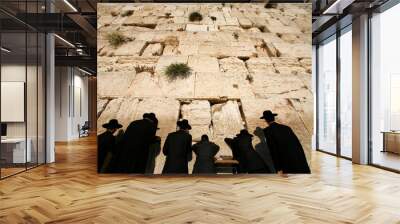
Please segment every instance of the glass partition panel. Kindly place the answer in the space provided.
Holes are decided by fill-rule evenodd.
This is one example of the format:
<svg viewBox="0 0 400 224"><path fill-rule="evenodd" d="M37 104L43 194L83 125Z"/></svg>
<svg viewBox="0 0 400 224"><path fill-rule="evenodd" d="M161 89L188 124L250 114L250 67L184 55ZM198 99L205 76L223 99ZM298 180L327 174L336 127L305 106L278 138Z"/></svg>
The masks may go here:
<svg viewBox="0 0 400 224"><path fill-rule="evenodd" d="M336 153L336 83L336 36L333 36L319 45L318 50L318 113L318 149L321 150L332 153Z"/></svg>
<svg viewBox="0 0 400 224"><path fill-rule="evenodd" d="M399 39L400 41L400 33L396 28L400 19L400 4L399 4L382 13L374 15L371 19L372 39L371 57L372 61L371 86L371 109L370 113L371 125L371 135L372 145L371 156L373 164L397 170L400 170L400 105L399 101L400 89L400 66L398 54L400 51Z"/></svg>
<svg viewBox="0 0 400 224"><path fill-rule="evenodd" d="M33 167L37 165L38 155L38 138L37 140L38 132L38 104L37 100L38 96L38 90L37 86L38 82L38 69L37 65L38 61L38 51L37 47L38 43L38 36L36 32L27 32L27 51L28 55L27 59L27 80L26 84L27 88L26 99L27 109L26 107L27 115L27 149L31 152L27 155L31 158L28 158L27 163L28 168Z"/></svg>
<svg viewBox="0 0 400 224"><path fill-rule="evenodd" d="M350 158L352 157L352 34L351 25L342 31L340 38L340 103L340 141L341 145L340 148L341 156L344 156Z"/></svg>
<svg viewBox="0 0 400 224"><path fill-rule="evenodd" d="M12 33L1 33L1 93L1 121L2 125L1 154L1 170L2 178L25 170L27 161L30 161L31 156L29 148L30 142L27 143L26 133L27 134L25 102L26 96L26 86L27 68L26 63L27 55L26 40L26 32L14 32Z"/></svg>

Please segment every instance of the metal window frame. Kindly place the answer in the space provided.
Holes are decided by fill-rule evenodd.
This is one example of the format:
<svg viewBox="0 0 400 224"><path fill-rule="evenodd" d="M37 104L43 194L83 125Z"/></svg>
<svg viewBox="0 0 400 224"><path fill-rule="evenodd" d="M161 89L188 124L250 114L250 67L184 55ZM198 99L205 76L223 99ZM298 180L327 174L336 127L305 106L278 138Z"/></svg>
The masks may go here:
<svg viewBox="0 0 400 224"><path fill-rule="evenodd" d="M317 121L316 128L316 151L322 152L331 155L348 160L352 161L352 158L342 155L341 151L341 132L342 126L341 128L340 105L341 101L340 90L341 92L340 86L341 82L340 47L340 41L341 36L347 32L351 32L351 30L346 30L353 24L351 23L341 28L337 23L337 31L333 34L320 41L316 46L316 90L316 123ZM331 36L336 36L332 41L336 41L336 61L335 59L336 67L336 109L336 152L334 153L325 150L320 148L319 139L319 117L320 113L319 108L320 101L319 92L320 88L319 77L319 53L318 51L320 43L325 41L333 37Z"/></svg>

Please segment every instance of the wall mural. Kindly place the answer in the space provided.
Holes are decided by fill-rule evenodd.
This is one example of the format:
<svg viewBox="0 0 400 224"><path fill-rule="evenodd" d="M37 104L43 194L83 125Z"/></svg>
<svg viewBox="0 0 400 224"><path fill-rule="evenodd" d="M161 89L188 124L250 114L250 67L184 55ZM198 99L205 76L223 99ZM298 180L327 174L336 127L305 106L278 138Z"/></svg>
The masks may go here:
<svg viewBox="0 0 400 224"><path fill-rule="evenodd" d="M313 99L311 83L311 4L156 4L134 3L100 3L98 7L98 118L99 172L162 174L271 173L309 173L306 159L310 161L310 152L313 129Z"/></svg>

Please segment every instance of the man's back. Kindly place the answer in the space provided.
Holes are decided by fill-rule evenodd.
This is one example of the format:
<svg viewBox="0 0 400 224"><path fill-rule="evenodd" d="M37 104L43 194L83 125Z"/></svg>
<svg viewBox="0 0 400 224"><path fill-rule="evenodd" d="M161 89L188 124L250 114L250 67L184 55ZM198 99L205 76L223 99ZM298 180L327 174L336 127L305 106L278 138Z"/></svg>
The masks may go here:
<svg viewBox="0 0 400 224"><path fill-rule="evenodd" d="M191 160L191 146L192 138L190 134L184 131L180 130L169 134L168 135L163 147L163 153L167 158L164 166L163 173L188 173L187 163Z"/></svg>
<svg viewBox="0 0 400 224"><path fill-rule="evenodd" d="M290 127L285 125L274 122L264 129L265 136L267 140L267 143L271 150L271 152L274 162L275 168L277 171L282 170L286 173L310 173L310 171L304 153L302 146L299 140Z"/></svg>

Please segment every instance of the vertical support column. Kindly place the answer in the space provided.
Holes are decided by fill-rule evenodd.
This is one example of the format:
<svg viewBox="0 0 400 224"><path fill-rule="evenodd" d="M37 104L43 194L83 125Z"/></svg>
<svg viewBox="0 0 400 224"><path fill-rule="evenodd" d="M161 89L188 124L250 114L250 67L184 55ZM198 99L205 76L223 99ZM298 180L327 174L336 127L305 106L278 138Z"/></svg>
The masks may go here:
<svg viewBox="0 0 400 224"><path fill-rule="evenodd" d="M353 20L352 31L353 31L352 38L352 53L353 51L352 60L352 93L353 97L352 102L352 159L354 163L361 164L368 164L368 88L368 34L368 15L365 14Z"/></svg>
<svg viewBox="0 0 400 224"><path fill-rule="evenodd" d="M50 163L55 162L55 41L54 36L51 32L46 35L46 80L46 142L46 163ZM46 1L46 12L54 12L54 7L50 1Z"/></svg>
<svg viewBox="0 0 400 224"><path fill-rule="evenodd" d="M313 118L314 123L313 121L314 127L313 125L312 144L312 150L316 150L317 148L317 104L317 93L318 95L317 88L317 47L316 45L312 45L312 82L313 102L314 111Z"/></svg>
<svg viewBox="0 0 400 224"><path fill-rule="evenodd" d="M46 62L47 60L46 69L46 163L50 163L55 161L55 148L54 141L55 131L55 56L54 47L55 49L54 34L46 34Z"/></svg>

